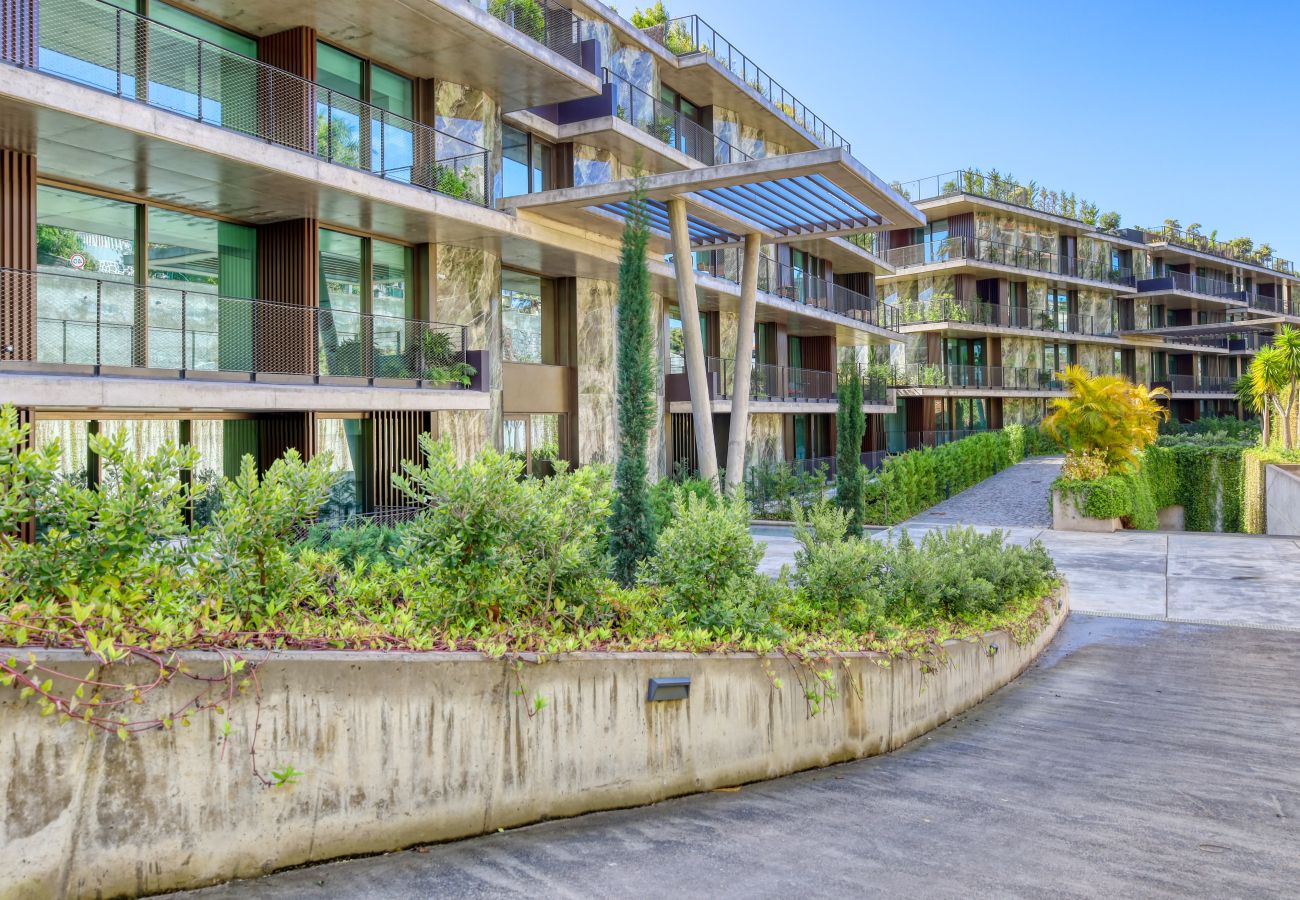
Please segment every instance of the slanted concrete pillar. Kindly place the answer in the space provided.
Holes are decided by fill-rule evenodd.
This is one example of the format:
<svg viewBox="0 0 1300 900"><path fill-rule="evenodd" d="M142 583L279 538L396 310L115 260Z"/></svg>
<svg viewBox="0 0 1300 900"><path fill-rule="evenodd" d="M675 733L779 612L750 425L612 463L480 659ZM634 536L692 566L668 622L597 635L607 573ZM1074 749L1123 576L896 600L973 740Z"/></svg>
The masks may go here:
<svg viewBox="0 0 1300 900"><path fill-rule="evenodd" d="M742 265L740 303L727 459L725 475L727 493L731 493L743 483L748 426L748 412L750 395L756 312L756 299L761 240L760 234L746 234Z"/></svg>
<svg viewBox="0 0 1300 900"><path fill-rule="evenodd" d="M690 394L700 477L715 483L718 479L717 450L715 446L711 407L699 317L699 309L685 202L679 198L673 198L668 204L679 308L681 313L687 378Z"/></svg>

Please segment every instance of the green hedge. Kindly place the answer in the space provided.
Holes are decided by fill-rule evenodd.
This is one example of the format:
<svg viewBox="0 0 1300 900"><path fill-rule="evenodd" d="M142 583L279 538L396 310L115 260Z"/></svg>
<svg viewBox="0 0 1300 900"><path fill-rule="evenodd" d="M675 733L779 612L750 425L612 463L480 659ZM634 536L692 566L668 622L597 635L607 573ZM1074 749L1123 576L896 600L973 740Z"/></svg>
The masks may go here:
<svg viewBox="0 0 1300 900"><path fill-rule="evenodd" d="M1097 518L1122 518L1128 528L1140 530L1158 529L1158 510L1178 504L1184 506L1186 531L1243 532L1242 446L1207 446L1186 444L1174 446L1153 445L1145 450L1137 470L1086 482L1057 482L1054 486L1067 492L1075 498L1076 505L1084 515Z"/></svg>
<svg viewBox="0 0 1300 900"><path fill-rule="evenodd" d="M999 431L978 434L938 447L917 449L886 459L880 471L866 486L867 522L871 524L896 524L977 483L1024 458L1026 454L1055 448L1038 434L1038 429L1012 424Z"/></svg>
<svg viewBox="0 0 1300 900"><path fill-rule="evenodd" d="M1239 499L1242 507L1243 532L1254 534L1266 534L1265 468L1269 464L1300 463L1300 450L1289 452L1279 448L1266 448L1251 448L1244 451L1241 457L1241 470Z"/></svg>

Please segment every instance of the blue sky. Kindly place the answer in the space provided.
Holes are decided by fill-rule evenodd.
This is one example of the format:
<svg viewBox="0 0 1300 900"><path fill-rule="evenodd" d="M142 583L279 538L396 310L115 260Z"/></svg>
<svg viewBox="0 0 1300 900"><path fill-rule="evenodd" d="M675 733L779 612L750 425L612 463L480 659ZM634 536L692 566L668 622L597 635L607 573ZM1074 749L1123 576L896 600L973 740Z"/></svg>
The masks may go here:
<svg viewBox="0 0 1300 900"><path fill-rule="evenodd" d="M1121 212L1125 225L1157 225L1168 217L1218 230L1220 240L1243 235L1272 244L1278 255L1300 262L1300 99L1300 4L1294 0L1186 0L1082 0L1076 4L1010 0L988 5L939 0L891 2L830 0L679 0L666 4L673 15L696 13L851 141L855 156L884 179L905 181L969 166L998 169ZM633 4L619 3L627 16Z"/></svg>

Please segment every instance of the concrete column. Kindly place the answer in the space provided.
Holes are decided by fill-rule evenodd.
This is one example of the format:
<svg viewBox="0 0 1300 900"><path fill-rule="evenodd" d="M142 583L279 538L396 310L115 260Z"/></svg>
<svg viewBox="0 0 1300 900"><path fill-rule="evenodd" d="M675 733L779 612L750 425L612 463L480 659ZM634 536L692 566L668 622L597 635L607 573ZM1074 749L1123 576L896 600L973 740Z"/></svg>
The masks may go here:
<svg viewBox="0 0 1300 900"><path fill-rule="evenodd" d="M685 203L681 198L673 198L668 203L679 307L682 320L686 370L690 394L700 477L713 482L718 480L717 451L715 446L711 407L699 317L699 309Z"/></svg>
<svg viewBox="0 0 1300 900"><path fill-rule="evenodd" d="M726 488L729 494L742 484L744 472L756 313L756 299L761 239L759 234L746 234L741 275L740 307L734 373L727 459L725 475Z"/></svg>

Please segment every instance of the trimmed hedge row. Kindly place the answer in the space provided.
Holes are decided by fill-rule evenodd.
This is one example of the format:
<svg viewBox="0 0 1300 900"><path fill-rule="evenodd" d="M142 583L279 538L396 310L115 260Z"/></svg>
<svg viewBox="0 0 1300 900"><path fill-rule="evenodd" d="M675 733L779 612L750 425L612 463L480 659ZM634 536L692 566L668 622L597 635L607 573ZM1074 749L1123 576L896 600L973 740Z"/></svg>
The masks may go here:
<svg viewBox="0 0 1300 900"><path fill-rule="evenodd" d="M886 459L879 473L868 483L866 491L866 521L870 524L897 524L1023 459L1028 454L1056 450L1034 427L1012 425L997 431L974 435L938 447L917 449Z"/></svg>

